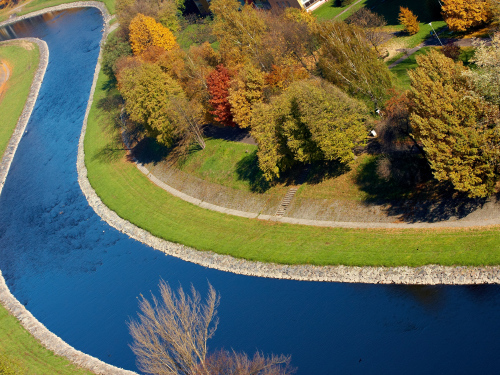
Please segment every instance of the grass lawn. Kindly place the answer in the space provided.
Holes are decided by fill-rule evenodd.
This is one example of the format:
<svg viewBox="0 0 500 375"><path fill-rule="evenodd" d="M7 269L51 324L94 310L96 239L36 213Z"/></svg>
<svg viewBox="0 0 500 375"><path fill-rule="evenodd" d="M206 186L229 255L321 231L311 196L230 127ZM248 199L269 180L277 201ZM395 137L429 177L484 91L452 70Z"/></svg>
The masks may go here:
<svg viewBox="0 0 500 375"><path fill-rule="evenodd" d="M412 36L403 36L391 39L388 43L383 46L390 52L390 56L386 61L387 64L391 64L400 58L404 56L404 52L402 50L410 49L416 47L430 37L430 32L432 31L432 27L428 23L422 24L421 22L420 27L420 31L416 34ZM447 25L444 21L437 21L432 23L433 27L437 32L441 29ZM402 26L391 27L392 31L402 30Z"/></svg>
<svg viewBox="0 0 500 375"><path fill-rule="evenodd" d="M0 60L5 60L11 69L11 75L6 84L6 91L0 98L0 111L1 115L0 132L0 156L3 155L13 131L21 114L28 95L33 78L39 62L39 51L37 45L30 43L23 43L15 42L8 45L0 46ZM25 48L32 48L30 50Z"/></svg>
<svg viewBox="0 0 500 375"><path fill-rule="evenodd" d="M0 305L0 374L11 375L30 374L93 374L77 367L64 358L56 356L50 351L46 349L32 336L19 323L7 310ZM30 50L23 48L29 43L16 43L16 45L0 47L0 59L7 60L12 70L12 75L8 82L8 90L0 101L1 124L0 131L0 155L3 155L6 146L27 98L32 80L39 61L39 51L37 46L30 43L28 44L34 47Z"/></svg>
<svg viewBox="0 0 500 375"><path fill-rule="evenodd" d="M39 10L50 7L55 6L62 4L74 2L79 0L21 0L17 6L25 4L20 10L14 12L18 15L22 15ZM106 6L110 14L115 14L115 0L96 0L98 1L102 1ZM0 10L0 21L6 20L12 12L12 8L8 8Z"/></svg>
<svg viewBox="0 0 500 375"><path fill-rule="evenodd" d="M79 368L63 358L55 355L50 351L46 349L27 331L22 327L15 317L9 314L7 310L0 305L0 374L11 375L27 375L36 374L40 375L44 374L49 375L56 374L81 375L94 373Z"/></svg>
<svg viewBox="0 0 500 375"><path fill-rule="evenodd" d="M154 185L131 163L127 161L114 121L117 111L105 112L99 102L106 99L106 76L101 72L97 86L93 106L90 113L85 143L86 162L90 182L105 204L121 216L159 237L203 250L210 250L252 260L293 264L309 264L326 265L331 264L389 266L406 265L415 266L433 263L448 265L471 265L500 264L499 240L500 228L455 230L364 230L308 227L241 218L223 214L203 209L174 197ZM108 96L117 95L116 91L110 91Z"/></svg>
<svg viewBox="0 0 500 375"><path fill-rule="evenodd" d="M336 6L338 0L331 0L324 4L312 12L319 20L323 20L332 19L338 16L342 12L351 6L352 4L344 7L340 7ZM341 15L338 19L345 19L358 10L364 6L368 0L362 0L357 4L353 6L349 11Z"/></svg>
<svg viewBox="0 0 500 375"><path fill-rule="evenodd" d="M419 55L427 53L432 47L424 47L393 68L390 70L397 76L397 84L399 88L404 89L410 89L410 79L408 75L408 70L416 69L417 65L416 58Z"/></svg>
<svg viewBox="0 0 500 375"><path fill-rule="evenodd" d="M285 180L271 187L266 181L257 165L257 146L236 142L208 138L206 141L206 147L203 151L198 147L193 147L189 153L177 162L177 166L180 170L193 175L210 182L226 186L235 189L253 192L264 192L284 196L288 190Z"/></svg>

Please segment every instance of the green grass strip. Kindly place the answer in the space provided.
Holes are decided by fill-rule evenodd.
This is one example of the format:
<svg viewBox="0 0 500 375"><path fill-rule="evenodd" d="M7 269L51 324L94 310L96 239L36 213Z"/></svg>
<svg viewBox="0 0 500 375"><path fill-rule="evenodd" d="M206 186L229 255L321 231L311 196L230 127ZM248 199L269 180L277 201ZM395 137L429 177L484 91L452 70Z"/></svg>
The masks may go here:
<svg viewBox="0 0 500 375"><path fill-rule="evenodd" d="M57 356L50 351L44 348L30 333L23 328L16 318L9 314L7 310L0 305L0 374L13 375L30 374L47 375L60 374L77 375L92 374L92 373L77 367L64 358Z"/></svg>
<svg viewBox="0 0 500 375"><path fill-rule="evenodd" d="M11 69L11 75L6 84L7 90L0 99L0 111L1 115L0 128L0 157L4 153L14 129L21 114L27 98L34 75L38 66L39 58L39 50L37 45L29 43L24 45L32 46L33 50L27 50L18 43L17 44L0 46L0 60L6 61Z"/></svg>
<svg viewBox="0 0 500 375"><path fill-rule="evenodd" d="M75 2L80 0L34 0L30 2L29 1L23 1L18 5L23 5L23 3L27 3L20 10L16 12L18 16L41 10L47 8L63 4ZM115 14L115 0L95 0L97 1L101 1L104 3L110 14ZM6 20L9 16L10 8L6 8L0 11L0 21Z"/></svg>
<svg viewBox="0 0 500 375"><path fill-rule="evenodd" d="M109 104L118 93L114 91L106 92L107 78L101 73L98 81L85 139L86 163L91 184L106 205L127 220L161 238L194 247L200 250L209 250L251 260L292 264L396 266L417 266L426 264L459 265L487 265L500 264L499 229L431 230L367 230L328 228L284 224L232 216L203 209L174 197L153 184L127 159L120 140L120 135L114 124L117 110L109 110Z"/></svg>
<svg viewBox="0 0 500 375"><path fill-rule="evenodd" d="M50 351L46 349L28 332L20 324L4 307L0 305L0 374L10 375L53 374L93 374L79 368L63 358L55 355ZM12 74L8 82L8 89L0 103L1 122L0 127L0 155L2 155L15 126L27 98L32 80L39 61L38 45L32 44L35 48L31 50L27 50L19 45L0 46L0 59L7 60L12 70Z"/></svg>

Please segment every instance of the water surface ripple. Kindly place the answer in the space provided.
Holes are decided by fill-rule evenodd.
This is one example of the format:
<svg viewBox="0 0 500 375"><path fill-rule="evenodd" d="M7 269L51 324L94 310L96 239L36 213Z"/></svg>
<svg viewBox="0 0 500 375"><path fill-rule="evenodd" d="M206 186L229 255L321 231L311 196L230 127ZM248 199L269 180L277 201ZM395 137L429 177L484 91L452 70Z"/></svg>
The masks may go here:
<svg viewBox="0 0 500 375"><path fill-rule="evenodd" d="M72 346L111 364L136 371L135 360L128 346L130 340L125 323L137 310L137 295L155 291L160 277L175 286L192 284L204 294L208 279L222 295L219 330L209 347L241 350L251 353L258 349L266 353L290 353L300 374L365 373L401 374L442 373L466 374L475 373L498 373L500 369L499 343L500 323L499 314L500 286L437 286L433 287L393 286L304 282L247 277L204 268L170 257L128 238L101 221L88 205L77 183L76 158L78 141L98 53L103 23L97 9L78 9L40 16L0 30L0 39L33 36L46 40L50 51L49 64L36 106L18 150L0 200L0 268L13 294L35 317Z"/></svg>

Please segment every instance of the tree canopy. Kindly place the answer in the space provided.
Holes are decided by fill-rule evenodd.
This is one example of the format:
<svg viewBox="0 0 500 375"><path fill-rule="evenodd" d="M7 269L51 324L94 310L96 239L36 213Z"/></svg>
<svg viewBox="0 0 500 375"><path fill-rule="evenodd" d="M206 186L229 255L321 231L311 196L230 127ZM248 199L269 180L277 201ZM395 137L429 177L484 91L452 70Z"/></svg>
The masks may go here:
<svg viewBox="0 0 500 375"><path fill-rule="evenodd" d="M259 165L266 179L270 180L279 177L281 173L297 162L304 163L310 163L314 161L330 161L334 160L345 164L354 159L353 148L363 142L367 133L364 123L367 118L368 109L361 103L350 97L334 86L316 79L294 82L290 87L279 96L273 98L269 104L262 103L256 104L251 124L252 133L259 145L258 153Z"/></svg>
<svg viewBox="0 0 500 375"><path fill-rule="evenodd" d="M443 17L451 31L465 31L470 28L478 26L488 21L490 14L490 7L487 0L443 0L442 13Z"/></svg>
<svg viewBox="0 0 500 375"><path fill-rule="evenodd" d="M457 63L436 51L432 51L427 55L417 56L418 67L414 71L410 71L411 87L410 99L412 103L410 119L414 138L422 144L428 161L437 180L451 182L456 190L468 193L469 197L484 197L491 193L498 178L500 159L500 135L498 106L492 105L471 89L471 82L464 73L466 69L461 62Z"/></svg>
<svg viewBox="0 0 500 375"><path fill-rule="evenodd" d="M130 34L129 36L131 47L135 55L139 55L147 49L148 47L153 46L162 48L167 51L171 50L178 46L174 36L170 30L166 27L157 22L153 18L139 13L134 17L130 23Z"/></svg>
<svg viewBox="0 0 500 375"><path fill-rule="evenodd" d="M323 22L316 27L315 32L321 46L319 65L326 79L352 95L371 101L376 108L382 105L387 96L387 91L392 85L390 73L385 63L378 58L377 54L369 45L362 29L354 25L349 25L343 22Z"/></svg>

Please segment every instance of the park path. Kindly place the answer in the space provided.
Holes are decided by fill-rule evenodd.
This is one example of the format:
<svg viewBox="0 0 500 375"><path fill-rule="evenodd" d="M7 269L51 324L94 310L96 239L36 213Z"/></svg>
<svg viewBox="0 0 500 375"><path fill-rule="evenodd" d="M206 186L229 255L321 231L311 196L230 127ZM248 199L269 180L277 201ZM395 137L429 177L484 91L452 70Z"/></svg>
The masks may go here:
<svg viewBox="0 0 500 375"><path fill-rule="evenodd" d="M413 48L406 50L402 50L405 54L405 55L388 66L390 70L407 59L412 55L421 49L425 47L435 46L445 45L450 42L453 42L460 47L469 47L473 46L474 38L460 39L456 40L456 39L441 38L440 41L435 37L431 37L426 40L417 46Z"/></svg>

